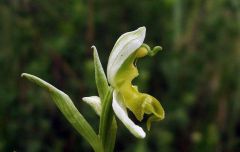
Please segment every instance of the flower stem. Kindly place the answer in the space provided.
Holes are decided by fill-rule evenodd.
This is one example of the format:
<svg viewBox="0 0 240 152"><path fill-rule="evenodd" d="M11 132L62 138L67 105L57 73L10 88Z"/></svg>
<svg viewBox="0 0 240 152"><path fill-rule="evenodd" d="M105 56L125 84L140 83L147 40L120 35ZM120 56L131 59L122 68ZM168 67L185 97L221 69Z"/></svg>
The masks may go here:
<svg viewBox="0 0 240 152"><path fill-rule="evenodd" d="M112 99L112 94L113 90L114 89L110 88L105 96L105 97L102 103L102 111L101 115L100 122L99 132L100 138L104 147L105 151L113 151L114 146L115 142L116 132L117 127L116 122L113 116L113 112L111 107ZM112 141L107 141L110 140ZM109 145L110 144L112 145Z"/></svg>

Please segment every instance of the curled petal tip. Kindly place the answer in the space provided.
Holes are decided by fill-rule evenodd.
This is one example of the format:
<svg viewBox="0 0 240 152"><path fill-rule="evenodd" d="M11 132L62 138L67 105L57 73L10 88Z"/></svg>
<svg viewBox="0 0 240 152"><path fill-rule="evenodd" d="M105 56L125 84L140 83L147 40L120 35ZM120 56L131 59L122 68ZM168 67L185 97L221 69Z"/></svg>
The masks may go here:
<svg viewBox="0 0 240 152"><path fill-rule="evenodd" d="M96 49L95 45L92 45L91 47L92 49Z"/></svg>

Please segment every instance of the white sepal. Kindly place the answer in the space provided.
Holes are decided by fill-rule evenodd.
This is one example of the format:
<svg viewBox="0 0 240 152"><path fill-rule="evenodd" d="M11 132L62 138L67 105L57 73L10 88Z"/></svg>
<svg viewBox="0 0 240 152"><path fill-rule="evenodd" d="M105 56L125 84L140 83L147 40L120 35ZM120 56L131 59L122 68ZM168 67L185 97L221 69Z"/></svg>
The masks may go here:
<svg viewBox="0 0 240 152"><path fill-rule="evenodd" d="M108 61L107 70L107 75L109 83L113 86L114 86L114 79L118 71L129 56L133 54L143 43L145 37L146 29L145 27L141 27L136 30L131 32L128 32L120 36L116 43L115 44L112 50Z"/></svg>
<svg viewBox="0 0 240 152"><path fill-rule="evenodd" d="M88 97L83 97L82 99L83 101L91 106L97 114L98 115L100 116L101 114L102 109L101 105L101 101L99 97L97 96L92 96Z"/></svg>
<svg viewBox="0 0 240 152"><path fill-rule="evenodd" d="M145 138L146 134L141 127L137 126L128 116L126 108L122 102L122 100L120 94L115 90L114 89L113 96L113 100L112 104L113 110L116 115L128 129L133 135L139 138Z"/></svg>

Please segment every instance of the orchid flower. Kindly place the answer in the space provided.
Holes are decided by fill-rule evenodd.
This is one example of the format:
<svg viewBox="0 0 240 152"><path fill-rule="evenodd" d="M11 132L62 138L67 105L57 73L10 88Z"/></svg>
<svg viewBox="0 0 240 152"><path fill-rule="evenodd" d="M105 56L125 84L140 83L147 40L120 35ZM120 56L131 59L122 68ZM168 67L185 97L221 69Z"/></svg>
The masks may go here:
<svg viewBox="0 0 240 152"><path fill-rule="evenodd" d="M125 33L118 39L113 48L108 61L107 70L107 78L103 69L95 46L91 47L94 49L94 60L96 84L99 96L84 97L82 100L92 107L100 118L99 130L98 135L85 118L78 110L68 95L47 82L33 75L27 73L23 73L22 76L40 86L48 92L57 106L69 122L90 145L91 145L95 152L112 152L114 149L117 129L117 125L114 113L118 119L122 122L133 135L139 138L143 138L147 135L142 128L134 123L128 116L128 110L133 113L138 120L142 121L145 114L148 115L147 124L147 128L149 131L152 121L158 121L164 119L164 111L159 101L155 98L148 94L139 92L137 86L132 85L132 80L138 76L138 70L136 66L136 61L140 58L147 56L154 56L162 47L156 46L151 50L149 46L143 43L146 31L145 27L141 27L134 31Z"/></svg>
<svg viewBox="0 0 240 152"><path fill-rule="evenodd" d="M108 82L113 89L112 100L112 107L115 114L119 119L127 128L134 135L139 138L143 138L147 135L142 128L134 123L128 116L127 110L131 111L139 121L142 121L144 114L149 115L147 122L147 129L150 130L151 122L154 121L158 121L163 119L165 114L163 109L159 101L155 98L148 94L139 92L137 86L132 85L132 80L138 76L138 70L135 64L138 59L148 55L152 56L162 48L158 46L151 50L147 45L143 43L145 37L146 29L145 27L141 27L136 30L131 32L128 32L120 36L113 48L108 61L107 68L107 78ZM83 99L86 103L90 104L99 116L101 113L101 102L99 97L93 96L91 97L84 97ZM96 52L96 48L94 45L93 48Z"/></svg>

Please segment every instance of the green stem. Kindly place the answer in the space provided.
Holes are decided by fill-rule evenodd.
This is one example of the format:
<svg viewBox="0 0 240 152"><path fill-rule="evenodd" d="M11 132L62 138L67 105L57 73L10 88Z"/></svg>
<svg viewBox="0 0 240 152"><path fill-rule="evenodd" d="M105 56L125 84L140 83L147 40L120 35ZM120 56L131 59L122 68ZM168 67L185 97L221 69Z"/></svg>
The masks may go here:
<svg viewBox="0 0 240 152"><path fill-rule="evenodd" d="M116 136L117 130L117 123L115 117L113 117L111 128L108 130L108 135L106 141L105 147L104 150L105 148L105 152L113 152L115 145Z"/></svg>
<svg viewBox="0 0 240 152"><path fill-rule="evenodd" d="M116 128L116 126L112 126L113 123L114 125L113 118L113 112L111 107L112 103L112 94L113 90L114 89L110 88L107 93L102 103L102 110L100 119L100 123L99 132L100 138L104 147L105 151L107 150L105 148L109 146L109 145L107 146L106 144L110 142L107 142L107 137L109 133L113 128L111 127L115 127ZM116 130L115 132L115 134L116 134ZM113 133L114 133L114 132L110 132ZM112 144L114 144L113 142Z"/></svg>

